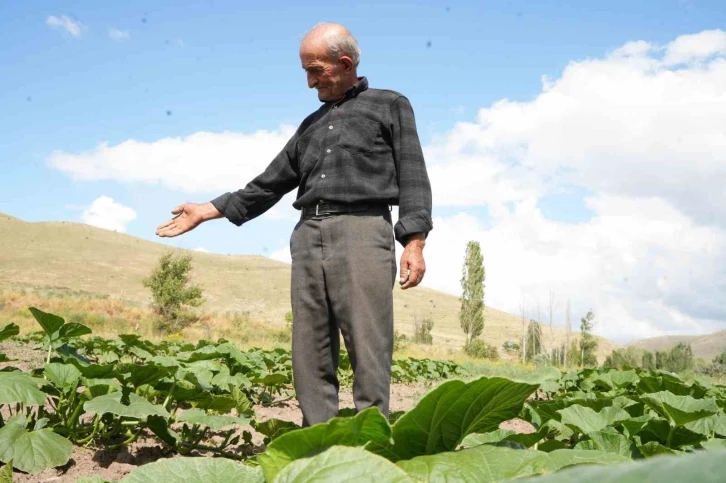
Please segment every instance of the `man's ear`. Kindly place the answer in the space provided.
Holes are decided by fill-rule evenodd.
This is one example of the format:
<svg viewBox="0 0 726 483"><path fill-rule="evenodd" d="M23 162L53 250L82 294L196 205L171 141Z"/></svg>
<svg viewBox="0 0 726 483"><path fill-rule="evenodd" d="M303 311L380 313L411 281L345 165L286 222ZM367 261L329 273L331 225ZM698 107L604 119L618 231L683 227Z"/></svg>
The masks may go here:
<svg viewBox="0 0 726 483"><path fill-rule="evenodd" d="M352 59L348 56L342 55L339 59L340 62L343 63L344 67L344 71L347 73L351 72L354 68L354 64Z"/></svg>

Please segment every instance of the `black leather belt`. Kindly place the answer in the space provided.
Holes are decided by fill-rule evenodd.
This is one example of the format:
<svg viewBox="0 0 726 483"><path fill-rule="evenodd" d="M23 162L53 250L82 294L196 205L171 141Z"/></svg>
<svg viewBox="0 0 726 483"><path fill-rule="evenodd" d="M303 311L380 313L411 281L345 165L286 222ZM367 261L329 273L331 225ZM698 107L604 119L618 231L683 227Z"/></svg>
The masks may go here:
<svg viewBox="0 0 726 483"><path fill-rule="evenodd" d="M338 203L321 201L315 205L302 208L301 213L302 218L307 218L324 217L349 213L358 213L362 214L370 212L372 214L380 214L391 211L390 205L378 203Z"/></svg>

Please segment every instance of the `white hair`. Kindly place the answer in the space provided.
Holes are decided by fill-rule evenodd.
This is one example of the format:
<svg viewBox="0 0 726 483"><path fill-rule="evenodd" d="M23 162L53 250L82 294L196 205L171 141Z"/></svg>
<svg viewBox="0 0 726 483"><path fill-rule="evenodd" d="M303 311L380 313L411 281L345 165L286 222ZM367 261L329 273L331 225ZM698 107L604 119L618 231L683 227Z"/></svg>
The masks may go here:
<svg viewBox="0 0 726 483"><path fill-rule="evenodd" d="M326 36L327 47L331 57L337 60L343 55L349 56L352 60L355 67L358 67L361 53L360 48L355 38L350 34L335 34Z"/></svg>
<svg viewBox="0 0 726 483"><path fill-rule="evenodd" d="M357 41L348 31L342 32L330 33L323 36L324 40L327 45L328 52L331 58L337 60L344 55L349 56L352 60L355 67L358 67L361 55L361 51ZM318 24L309 31L308 34L319 27L328 24L323 22Z"/></svg>

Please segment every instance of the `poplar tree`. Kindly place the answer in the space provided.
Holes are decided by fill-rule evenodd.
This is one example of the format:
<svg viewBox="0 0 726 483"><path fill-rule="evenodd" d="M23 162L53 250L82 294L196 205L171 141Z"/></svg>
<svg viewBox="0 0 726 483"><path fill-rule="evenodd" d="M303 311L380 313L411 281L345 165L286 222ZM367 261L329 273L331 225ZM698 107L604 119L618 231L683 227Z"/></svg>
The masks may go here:
<svg viewBox="0 0 726 483"><path fill-rule="evenodd" d="M475 241L469 241L466 250L461 281L462 293L461 299L460 320L461 327L466 336L466 346L470 345L473 339L481 335L484 325L484 289L485 273L484 264L479 242Z"/></svg>

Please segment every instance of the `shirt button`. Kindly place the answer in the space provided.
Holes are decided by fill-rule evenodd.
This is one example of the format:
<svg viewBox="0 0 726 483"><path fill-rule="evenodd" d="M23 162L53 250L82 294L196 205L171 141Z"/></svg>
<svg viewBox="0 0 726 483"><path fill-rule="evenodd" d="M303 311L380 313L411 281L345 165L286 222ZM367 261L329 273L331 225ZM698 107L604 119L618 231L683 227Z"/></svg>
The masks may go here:
<svg viewBox="0 0 726 483"><path fill-rule="evenodd" d="M326 152L329 153L331 152L331 149L327 149Z"/></svg>
<svg viewBox="0 0 726 483"><path fill-rule="evenodd" d="M325 178L326 176L327 175L323 174L322 173L321 178Z"/></svg>
<svg viewBox="0 0 726 483"><path fill-rule="evenodd" d="M331 126L330 124L329 129L332 130L333 128L332 124Z"/></svg>

